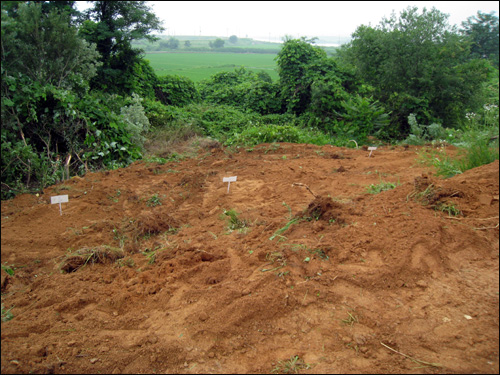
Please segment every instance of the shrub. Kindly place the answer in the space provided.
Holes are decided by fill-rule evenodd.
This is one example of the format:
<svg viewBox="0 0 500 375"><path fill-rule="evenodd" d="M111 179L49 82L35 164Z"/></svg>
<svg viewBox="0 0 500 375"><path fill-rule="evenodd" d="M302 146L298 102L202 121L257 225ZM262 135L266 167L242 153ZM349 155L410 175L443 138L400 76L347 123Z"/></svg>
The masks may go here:
<svg viewBox="0 0 500 375"><path fill-rule="evenodd" d="M183 106L192 103L196 103L201 99L193 81L185 77L168 75L166 76L157 77L157 82L154 89L156 97L163 105Z"/></svg>
<svg viewBox="0 0 500 375"><path fill-rule="evenodd" d="M132 103L129 105L121 108L121 115L125 124L125 128L126 132L130 135L130 139L132 143L142 148L145 140L143 134L149 130L150 123L144 112L144 108L141 104L142 99L138 95L134 93L132 96Z"/></svg>

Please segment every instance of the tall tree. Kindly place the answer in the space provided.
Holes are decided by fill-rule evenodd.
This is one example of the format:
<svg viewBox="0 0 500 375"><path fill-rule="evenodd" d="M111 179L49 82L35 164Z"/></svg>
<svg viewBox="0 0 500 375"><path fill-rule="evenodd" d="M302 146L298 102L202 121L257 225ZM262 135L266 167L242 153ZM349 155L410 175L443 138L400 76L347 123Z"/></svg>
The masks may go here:
<svg viewBox="0 0 500 375"><path fill-rule="evenodd" d="M478 11L476 16L472 16L462 23L462 32L470 38L472 43L471 52L472 57L491 59L498 69L499 63L499 18L493 14L495 12L485 13Z"/></svg>
<svg viewBox="0 0 500 375"><path fill-rule="evenodd" d="M34 182L43 188L47 182L53 182L59 165L55 160L59 154L65 155L74 153L85 137L84 121L77 115L76 107L79 95L84 96L88 91L88 82L96 73L98 53L95 48L80 37L77 28L71 24L71 12L57 7L51 8L37 2L11 4L2 2L1 45L1 115L2 119L1 130L2 199L9 196L21 186L30 187Z"/></svg>
<svg viewBox="0 0 500 375"><path fill-rule="evenodd" d="M410 113L415 113L420 122L427 123L434 121L444 122L447 127L457 126L467 110L474 106L475 94L479 92L482 84L487 78L489 73L488 64L478 60L470 60L469 44L458 32L456 28L448 25L448 16L434 8L429 11L425 7L420 14L417 7L410 7L400 13L399 18L394 14L388 19L384 19L376 28L362 25L355 31L351 42L342 49L339 54L342 60L353 65L359 77L374 87L376 98L386 105L392 112L392 122L395 134L409 130L407 119Z"/></svg>
<svg viewBox="0 0 500 375"><path fill-rule="evenodd" d="M339 94L344 91L338 76L339 72L337 65L333 59L328 58L326 52L319 47L313 45L314 39L307 39L303 37L300 39L295 39L287 38L276 58L280 80L281 98L285 111L299 115L310 109L311 101L313 97L313 92L318 92L317 88L321 87L320 91L327 93L331 97L323 100L329 100L336 103L341 99Z"/></svg>
<svg viewBox="0 0 500 375"><path fill-rule="evenodd" d="M103 64L96 77L92 82L93 87L101 88L113 92L124 94L130 94L138 87L138 71L148 68L141 59L141 50L133 49L131 45L132 40L145 38L151 41L159 40L150 33L163 30L161 22L144 1L94 1L92 6L85 14L86 21L82 25L81 32L87 40L96 44ZM152 74L152 70L148 69L148 74Z"/></svg>

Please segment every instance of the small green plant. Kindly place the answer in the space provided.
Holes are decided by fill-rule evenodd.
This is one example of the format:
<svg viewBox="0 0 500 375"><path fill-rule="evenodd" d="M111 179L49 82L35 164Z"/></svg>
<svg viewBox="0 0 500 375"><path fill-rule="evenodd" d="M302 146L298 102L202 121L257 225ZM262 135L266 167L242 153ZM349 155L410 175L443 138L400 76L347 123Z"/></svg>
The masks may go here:
<svg viewBox="0 0 500 375"><path fill-rule="evenodd" d="M462 214L461 210L456 207L454 203L450 202L451 203L445 202L439 202L439 203L435 205L434 209L438 211L445 212L451 217L454 217L462 215Z"/></svg>
<svg viewBox="0 0 500 375"><path fill-rule="evenodd" d="M323 250L318 248L319 249L308 249L308 250L311 254L315 254L321 258L323 260L328 260L329 258L329 257Z"/></svg>
<svg viewBox="0 0 500 375"><path fill-rule="evenodd" d="M6 262L4 262L6 263L1 265L1 269L5 271L8 275L13 276L14 274L14 266L6 264L8 263Z"/></svg>
<svg viewBox="0 0 500 375"><path fill-rule="evenodd" d="M115 228L112 231L114 236L113 239L119 241L119 244L120 248L124 248L123 247L127 238L122 232Z"/></svg>
<svg viewBox="0 0 500 375"><path fill-rule="evenodd" d="M154 194L151 198L148 199L146 203L148 207L154 207L160 205L162 205L160 197L159 198L158 194Z"/></svg>
<svg viewBox="0 0 500 375"><path fill-rule="evenodd" d="M158 246L151 250L149 249L144 249L146 250L141 253L148 258L148 264L152 264L155 263L158 250L159 252L160 250L160 246Z"/></svg>
<svg viewBox="0 0 500 375"><path fill-rule="evenodd" d="M272 241L275 237L279 236L287 230L288 230L291 225L294 224L300 220L299 218L295 218L293 219L292 219L283 227L277 230L277 231L268 239Z"/></svg>
<svg viewBox="0 0 500 375"><path fill-rule="evenodd" d="M298 355L296 355L285 361L279 361L275 368L270 373L275 373L292 374L290 373L298 374L299 370L306 369L310 369L311 367L310 365L305 363Z"/></svg>
<svg viewBox="0 0 500 375"><path fill-rule="evenodd" d="M121 192L118 188L114 196L108 196L108 200L109 199L116 203L117 202L119 201L118 197L119 198L121 194Z"/></svg>
<svg viewBox="0 0 500 375"><path fill-rule="evenodd" d="M5 309L3 302L1 304L1 320L2 322L6 322L12 319L14 316L11 312L11 311L13 307L12 307L9 309Z"/></svg>
<svg viewBox="0 0 500 375"><path fill-rule="evenodd" d="M149 156L145 158L144 157L143 161L149 164L150 163L154 163L162 165L164 165L168 160L164 158L156 156Z"/></svg>
<svg viewBox="0 0 500 375"><path fill-rule="evenodd" d="M394 189L397 185L398 187L399 183L394 183L382 181L379 182L381 183L374 185L376 184L372 184L367 187L367 193L372 194L377 194L383 191Z"/></svg>
<svg viewBox="0 0 500 375"><path fill-rule="evenodd" d="M292 214L292 210L291 208L286 202L282 202L282 205L286 207L288 211L288 220L291 220L293 216Z"/></svg>
<svg viewBox="0 0 500 375"><path fill-rule="evenodd" d="M249 225L248 224L245 220L241 220L238 216L239 214L233 209L229 209L231 210L224 210L223 214L228 217L228 229L231 231L236 230L240 230L245 228Z"/></svg>

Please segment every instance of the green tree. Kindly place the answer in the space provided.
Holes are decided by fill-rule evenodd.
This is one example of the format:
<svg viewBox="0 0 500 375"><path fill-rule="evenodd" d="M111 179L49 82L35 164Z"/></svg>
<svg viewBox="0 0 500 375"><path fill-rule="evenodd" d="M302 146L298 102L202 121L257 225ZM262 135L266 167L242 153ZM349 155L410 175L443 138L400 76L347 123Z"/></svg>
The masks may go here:
<svg viewBox="0 0 500 375"><path fill-rule="evenodd" d="M2 31L1 38L2 46L1 50L2 72L10 77L23 76L42 85L47 84L60 88L74 89L85 86L86 82L96 75L96 70L100 64L96 62L98 55L95 46L86 42L79 36L76 28L68 24L69 18L67 13L54 10L44 14L41 4L32 3L28 4L20 3L14 17L10 16L2 9Z"/></svg>
<svg viewBox="0 0 500 375"><path fill-rule="evenodd" d="M170 37L168 41L168 48L171 49L177 49L179 46L179 40L173 37Z"/></svg>
<svg viewBox="0 0 500 375"><path fill-rule="evenodd" d="M219 48L223 48L225 43L221 38L217 38L216 40L212 42L213 41L209 42L209 44L210 48L214 48L215 49Z"/></svg>
<svg viewBox="0 0 500 375"><path fill-rule="evenodd" d="M482 85L488 77L488 63L470 59L469 43L460 36L455 27L450 27L447 21L448 16L435 9L428 11L424 8L420 15L417 7L410 7L400 13L399 19L394 14L388 19L384 19L376 28L362 25L355 31L351 42L338 52L343 63L352 64L359 78L375 88L374 93L376 99L383 103L391 111L392 135L408 132L409 128L407 120L410 113L415 113L420 122L425 123L444 121L448 127L457 125L468 109L474 106L476 93L480 92Z"/></svg>
<svg viewBox="0 0 500 375"><path fill-rule="evenodd" d="M95 47L81 38L71 19L71 13L57 7L47 10L39 2L19 3L14 13L8 11L2 2L1 89L2 96L1 107L2 125L1 146L2 200L26 189L42 189L46 186L69 177L70 173L78 173L91 168L123 166L140 157L140 130L146 128L142 108L136 102L129 105L122 98L89 91L89 82L97 72L99 55ZM149 65L136 64L137 75L143 76ZM141 85L147 86L147 81Z"/></svg>
<svg viewBox="0 0 500 375"><path fill-rule="evenodd" d="M191 48L191 42L188 40L187 39L184 43L184 46L189 48L190 46Z"/></svg>
<svg viewBox="0 0 500 375"><path fill-rule="evenodd" d="M293 113L299 115L306 111L310 105L312 94L312 86L315 81L322 78L327 73L333 69L333 60L329 60L324 50L311 44L314 40L304 38L296 39L287 38L276 58L277 61L282 102L286 112Z"/></svg>
<svg viewBox="0 0 500 375"><path fill-rule="evenodd" d="M91 81L93 88L99 88L118 93L130 95L138 87L138 81L143 77L138 77L136 66L141 60L141 51L132 48L131 41L144 38L152 42L159 39L150 34L154 31L162 31L161 22L144 1L94 1L92 6L85 14L85 20L82 25L81 32L88 41L95 43L100 54L103 65L99 68L97 76Z"/></svg>
<svg viewBox="0 0 500 375"><path fill-rule="evenodd" d="M58 160L58 154L73 153L85 137L85 122L78 118L75 107L79 95L85 95L88 88L88 82L96 73L98 53L94 47L79 37L77 29L70 24L70 13L56 7L50 10L44 9L40 3L16 3L15 12L6 4L2 3L1 62L2 128L2 199L9 197L20 188L37 184L42 187L60 177L62 160Z"/></svg>
<svg viewBox="0 0 500 375"><path fill-rule="evenodd" d="M486 58L492 60L497 69L499 66L499 21L498 17L494 15L494 12L489 13L485 13L478 11L476 16L472 16L462 23L462 32L470 38L472 43L471 50L471 56L477 58Z"/></svg>
<svg viewBox="0 0 500 375"><path fill-rule="evenodd" d="M231 35L229 38L229 42L233 44L236 44L238 41L238 37L235 35Z"/></svg>
<svg viewBox="0 0 500 375"><path fill-rule="evenodd" d="M233 72L222 72L214 74L210 79L204 80L198 84L200 95L203 100L208 103L220 105L227 105L237 108L242 111L252 111L261 114L267 114L279 112L280 107L277 84L273 83L271 77L266 73L262 71L258 73L248 71L243 67L235 69Z"/></svg>

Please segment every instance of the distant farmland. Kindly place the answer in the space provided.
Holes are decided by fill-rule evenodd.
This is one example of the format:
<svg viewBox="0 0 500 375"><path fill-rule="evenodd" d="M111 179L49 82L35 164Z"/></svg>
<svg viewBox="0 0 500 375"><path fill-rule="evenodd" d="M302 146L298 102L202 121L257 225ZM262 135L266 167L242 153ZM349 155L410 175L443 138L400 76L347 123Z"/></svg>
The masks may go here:
<svg viewBox="0 0 500 375"><path fill-rule="evenodd" d="M209 77L217 72L226 71L234 71L234 69L244 66L247 70L251 70L256 72L263 71L267 72L274 80L278 80L277 67L274 54L244 53L217 53L195 52L187 53L147 53L145 57L148 60L158 76L169 75L174 75L185 76L196 82Z"/></svg>

